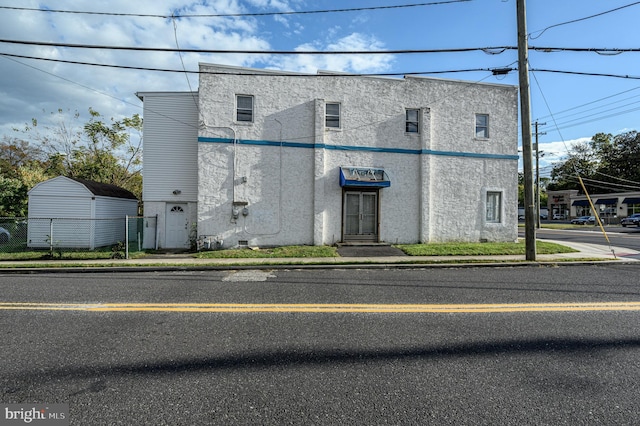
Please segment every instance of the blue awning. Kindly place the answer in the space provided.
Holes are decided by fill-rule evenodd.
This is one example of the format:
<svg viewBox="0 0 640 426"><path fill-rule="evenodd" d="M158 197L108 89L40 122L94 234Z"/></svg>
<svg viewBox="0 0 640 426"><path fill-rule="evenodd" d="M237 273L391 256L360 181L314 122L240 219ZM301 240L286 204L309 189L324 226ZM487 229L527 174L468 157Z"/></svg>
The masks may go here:
<svg viewBox="0 0 640 426"><path fill-rule="evenodd" d="M589 206L589 201L587 200L575 200L574 202L573 200L572 206Z"/></svg>
<svg viewBox="0 0 640 426"><path fill-rule="evenodd" d="M360 167L344 166L340 168L340 187L374 187L381 188L390 186L390 182L388 176L382 168L368 167Z"/></svg>
<svg viewBox="0 0 640 426"><path fill-rule="evenodd" d="M618 200L617 198L611 198L609 199L598 199L595 203L595 204L606 205L613 205L617 204Z"/></svg>
<svg viewBox="0 0 640 426"><path fill-rule="evenodd" d="M630 204L640 204L640 198L628 197L629 198L625 198L622 203L625 204L629 205Z"/></svg>

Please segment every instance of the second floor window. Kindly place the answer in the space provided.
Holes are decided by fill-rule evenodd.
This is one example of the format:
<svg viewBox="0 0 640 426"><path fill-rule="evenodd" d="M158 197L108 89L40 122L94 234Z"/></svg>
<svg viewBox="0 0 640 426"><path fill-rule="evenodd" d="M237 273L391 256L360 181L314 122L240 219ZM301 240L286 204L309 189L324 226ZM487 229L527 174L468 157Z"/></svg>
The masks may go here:
<svg viewBox="0 0 640 426"><path fill-rule="evenodd" d="M236 121L241 122L253 122L253 96L243 95L236 95Z"/></svg>
<svg viewBox="0 0 640 426"><path fill-rule="evenodd" d="M489 137L489 114L476 114L475 133L475 138L488 139Z"/></svg>
<svg viewBox="0 0 640 426"><path fill-rule="evenodd" d="M340 103L326 103L325 108L326 117L325 122L325 126L329 128L340 128Z"/></svg>
<svg viewBox="0 0 640 426"><path fill-rule="evenodd" d="M408 109L406 110L405 133L419 133L419 115L420 109Z"/></svg>

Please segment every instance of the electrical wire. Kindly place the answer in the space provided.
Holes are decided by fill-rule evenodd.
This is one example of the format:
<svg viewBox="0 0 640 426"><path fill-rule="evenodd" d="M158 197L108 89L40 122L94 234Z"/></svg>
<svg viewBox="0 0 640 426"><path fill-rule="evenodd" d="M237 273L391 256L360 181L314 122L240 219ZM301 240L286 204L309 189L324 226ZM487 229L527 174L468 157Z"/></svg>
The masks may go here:
<svg viewBox="0 0 640 426"><path fill-rule="evenodd" d="M383 77L421 75L445 74L454 73L479 72L495 72L496 68L477 68L429 71L401 72L375 73L334 73L310 74L287 72L277 73L279 72L223 72L201 71L195 71L183 69L169 69L107 64L103 64L88 62L28 56L0 52L0 56L63 63L78 65L95 66L131 70L137 70L163 72L214 75L236 75L249 76L300 77L310 77L310 76L323 78L332 77L357 77L376 76Z"/></svg>
<svg viewBox="0 0 640 426"><path fill-rule="evenodd" d="M266 12L246 13L214 14L174 14L170 15L154 14L143 14L103 12L78 11L66 10L44 9L20 7L0 6L0 9L40 12L93 15L106 16L140 17L149 18L160 18L164 19L175 18L205 18L228 17L249 17L272 16L300 15L309 14L336 13L354 12L383 10L432 6L469 2L474 0L443 0L443 1L397 5L378 6L354 8L335 9L323 10L297 11Z"/></svg>
<svg viewBox="0 0 640 426"><path fill-rule="evenodd" d="M189 78L189 73L187 72L182 53L178 53L182 67L189 90L192 94L192 100L193 100L201 120L205 121L199 108L198 101L194 92L191 85ZM175 43L178 50L180 47L177 32L177 24L176 19L172 19L173 27L174 31L174 35Z"/></svg>
<svg viewBox="0 0 640 426"><path fill-rule="evenodd" d="M334 51L320 50L239 50L217 49L181 49L134 46L117 46L54 42L30 41L22 40L0 39L1 43L36 46L41 47L57 47L87 49L156 52L169 52L223 54L223 53L234 54L279 55L355 55L362 54L371 55L445 53L476 52L481 51L489 55L496 55L512 50L518 50L517 46L471 47L439 49L409 49L387 50L338 50ZM640 53L640 48L592 48L570 47L540 47L530 46L528 50L546 53L565 52L600 53Z"/></svg>
<svg viewBox="0 0 640 426"><path fill-rule="evenodd" d="M590 76L603 77L620 78L627 79L640 80L640 76L635 76L622 74L600 73L587 72L573 71L560 70L544 69L531 69L530 71L542 72L553 73L566 74L575 75Z"/></svg>
<svg viewBox="0 0 640 426"><path fill-rule="evenodd" d="M268 55L356 55L360 54L373 55L441 53L452 53L481 51L516 50L518 47L508 46L437 49L424 49L376 50L352 50L348 51L342 50L338 51L296 50L281 50L277 51L259 50L237 50L215 49L183 49L125 46L114 46L81 44L54 42L42 42L18 40L0 39L1 43L36 46L41 47L57 47L87 49L131 51L140 52L188 53L215 54L245 54Z"/></svg>
<svg viewBox="0 0 640 426"><path fill-rule="evenodd" d="M574 111L587 106L592 105L605 100L609 99L640 89L640 86L630 89L607 96L576 106L560 111L555 114L556 117L563 115L568 112ZM612 105L616 103L634 98L640 96L640 94L634 96L617 101L613 102L603 105L604 106ZM545 115L537 118L537 120L543 120L551 115ZM582 112L594 110L601 107L595 107ZM581 112L576 113L567 115L571 116L581 114Z"/></svg>
<svg viewBox="0 0 640 426"><path fill-rule="evenodd" d="M529 38L533 40L541 37L543 33L552 28L555 28L561 26L583 21L597 17L624 9L635 5L640 4L640 1L636 2L619 7L596 14L585 17L572 20L552 25L547 27L542 30L538 30L533 32L529 34ZM536 36L532 35L536 33L540 33Z"/></svg>
<svg viewBox="0 0 640 426"><path fill-rule="evenodd" d="M620 180L618 181L624 182L631 183L635 185L639 185L638 186L640 190L640 182L630 180L622 178L616 177L600 172L595 172L598 174L602 175L611 179Z"/></svg>

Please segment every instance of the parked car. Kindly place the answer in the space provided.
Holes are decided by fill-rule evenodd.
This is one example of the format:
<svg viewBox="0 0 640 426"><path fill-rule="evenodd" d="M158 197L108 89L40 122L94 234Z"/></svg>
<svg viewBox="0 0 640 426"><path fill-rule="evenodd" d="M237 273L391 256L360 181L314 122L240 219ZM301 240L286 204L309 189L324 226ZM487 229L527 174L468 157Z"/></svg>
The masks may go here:
<svg viewBox="0 0 640 426"><path fill-rule="evenodd" d="M0 227L0 243L7 243L10 239L11 236L9 231L6 229L2 227Z"/></svg>
<svg viewBox="0 0 640 426"><path fill-rule="evenodd" d="M555 214L552 216L552 220L564 220L565 218L565 216L561 214Z"/></svg>
<svg viewBox="0 0 640 426"><path fill-rule="evenodd" d="M635 213L637 214L632 214L632 215L622 219L621 222L622 227L624 227L634 225L640 227L640 213Z"/></svg>
<svg viewBox="0 0 640 426"><path fill-rule="evenodd" d="M596 221L595 216L580 216L582 217L575 218L571 220L571 224L577 224L584 225L591 224L595 224Z"/></svg>
<svg viewBox="0 0 640 426"><path fill-rule="evenodd" d="M540 219L543 220L547 220L548 218L548 213L542 212L540 214Z"/></svg>

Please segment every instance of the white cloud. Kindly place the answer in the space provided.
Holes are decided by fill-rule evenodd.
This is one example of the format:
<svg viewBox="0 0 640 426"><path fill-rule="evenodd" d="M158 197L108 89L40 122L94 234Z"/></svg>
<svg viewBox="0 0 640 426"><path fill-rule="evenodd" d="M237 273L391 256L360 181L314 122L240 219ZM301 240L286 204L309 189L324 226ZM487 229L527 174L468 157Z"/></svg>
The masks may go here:
<svg viewBox="0 0 640 426"><path fill-rule="evenodd" d="M77 110L84 114L90 106L106 115L118 118L141 112L141 102L134 96L137 91L171 91L196 90L198 85L197 75L189 75L190 87L184 74L110 68L4 57L0 56L0 128L0 136L7 135L17 136L10 130L14 127L22 127L34 117L45 123L50 112L64 109ZM0 27L0 38L41 42L60 42L77 44L166 48L180 48L235 50L270 50L270 43L261 32L260 22L253 18L183 18L175 19L154 17L93 15L3 10L3 23ZM179 70L184 69L198 71L198 62L210 62L251 67L265 60L263 56L238 54L230 55L215 55L183 54L181 59L178 53L88 49L4 44L0 48L0 53L16 54L35 57L114 65ZM81 1L66 1L64 5L48 0L40 1L26 0L21 3L22 7L153 15L224 14L247 12L237 0L196 1L172 0L163 2L119 0L110 1L108 5ZM279 10L289 8L286 1L264 2L265 7Z"/></svg>
<svg viewBox="0 0 640 426"><path fill-rule="evenodd" d="M313 73L319 70L326 70L340 72L371 73L382 72L390 69L394 60L393 55L360 55L356 54L350 55L342 54L340 55L300 55L275 59L273 65L286 70ZM359 51L384 49L384 44L374 37L358 33L353 33L349 35L330 42L323 42L317 41L305 43L298 46L295 50L302 51Z"/></svg>
<svg viewBox="0 0 640 426"><path fill-rule="evenodd" d="M591 137L584 137L566 141L542 142L539 143L539 148L540 162L539 166L541 176L549 176L554 165L565 161L569 152L574 146L588 143L591 139ZM520 171L523 169L521 156L519 167ZM534 168L535 166L535 150L534 153Z"/></svg>

